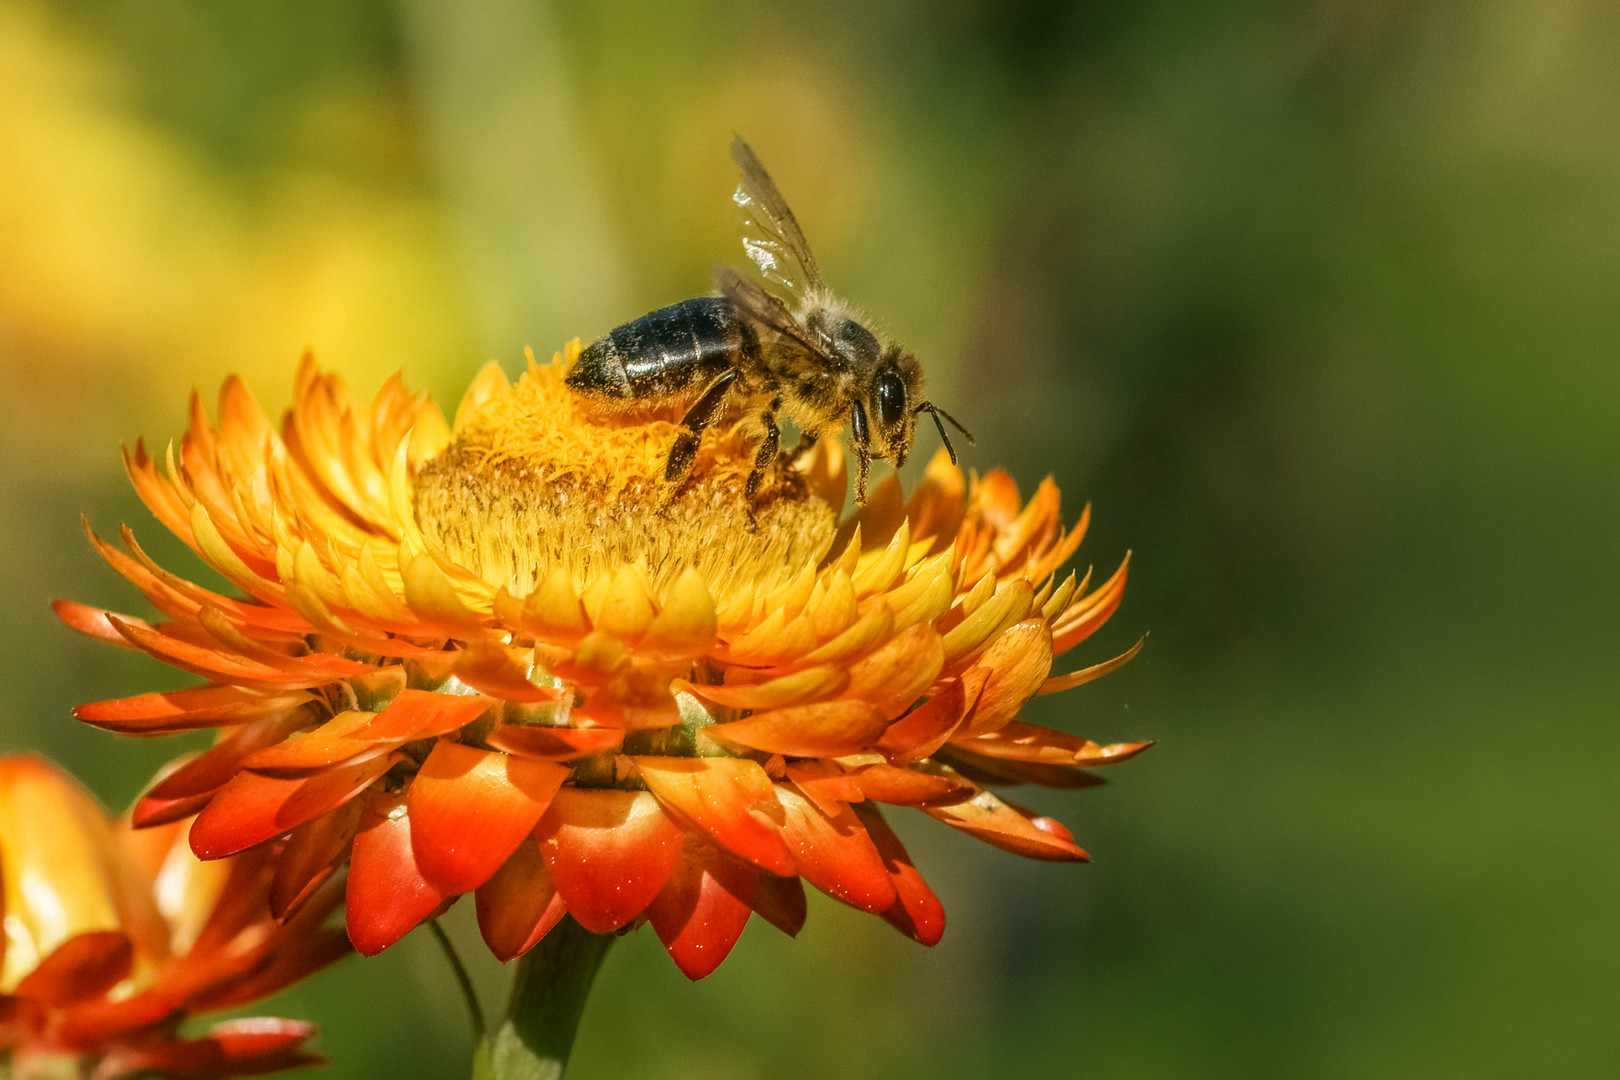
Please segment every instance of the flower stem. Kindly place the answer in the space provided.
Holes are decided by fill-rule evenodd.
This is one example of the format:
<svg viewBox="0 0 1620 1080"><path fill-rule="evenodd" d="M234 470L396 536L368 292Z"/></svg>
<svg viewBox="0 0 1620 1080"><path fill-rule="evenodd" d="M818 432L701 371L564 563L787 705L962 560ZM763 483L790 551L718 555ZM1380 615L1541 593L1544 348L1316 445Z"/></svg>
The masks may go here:
<svg viewBox="0 0 1620 1080"><path fill-rule="evenodd" d="M505 1016L491 1037L481 1042L474 1063L474 1080L559 1080L563 1075L591 986L615 934L599 935L585 930L571 917L565 917L518 963Z"/></svg>
<svg viewBox="0 0 1620 1080"><path fill-rule="evenodd" d="M429 929L443 951L451 968L469 1012L475 1042L483 1042L486 1033L485 1018L470 977L453 944L436 918L428 923Z"/></svg>

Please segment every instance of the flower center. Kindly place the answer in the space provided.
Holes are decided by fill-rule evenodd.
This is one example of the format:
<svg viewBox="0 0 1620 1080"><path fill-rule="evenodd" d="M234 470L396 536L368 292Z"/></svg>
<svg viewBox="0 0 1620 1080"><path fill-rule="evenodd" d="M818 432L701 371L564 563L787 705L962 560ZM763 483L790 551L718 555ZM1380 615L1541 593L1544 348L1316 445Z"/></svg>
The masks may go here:
<svg viewBox="0 0 1620 1080"><path fill-rule="evenodd" d="M751 512L743 496L757 432L748 418L707 431L690 477L672 499L663 477L668 454L681 428L657 413L615 418L592 414L562 380L567 365L560 358L547 366L532 364L516 385L499 388L457 417L453 443L419 469L415 490L417 519L426 537L491 584L524 596L558 565L567 568L580 592L601 574L640 562L660 592L688 567L697 567L719 603L744 584L763 591L783 584L824 557L836 533L836 513L813 480L796 467L779 464L769 469Z"/></svg>

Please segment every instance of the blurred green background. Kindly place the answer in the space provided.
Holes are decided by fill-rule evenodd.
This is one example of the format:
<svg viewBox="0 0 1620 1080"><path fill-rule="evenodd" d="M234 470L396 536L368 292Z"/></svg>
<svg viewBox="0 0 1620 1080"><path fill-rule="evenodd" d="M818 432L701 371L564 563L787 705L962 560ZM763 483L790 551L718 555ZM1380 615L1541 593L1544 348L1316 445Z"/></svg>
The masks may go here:
<svg viewBox="0 0 1620 1080"><path fill-rule="evenodd" d="M797 209L831 279L925 357L935 395L979 434L969 465L1008 465L1029 489L1047 471L1097 516L1082 562L1135 553L1125 608L1071 663L1101 660L1150 630L1145 654L1110 679L1037 704L1038 720L1098 738L1161 740L1102 790L1025 796L1070 823L1094 866L1032 864L909 819L900 826L950 912L946 940L931 952L819 896L797 943L755 923L717 974L691 986L643 931L611 954L581 1033L573 1077L1610 1077L1620 1056L1617 536L1620 515L1620 9L1601 0L1318 0L1304 3L710 2L481 0L219 5L196 0L0 0L0 641L13 673L0 724L3 747L44 749L120 807L181 743L124 741L74 724L72 703L182 682L152 662L74 639L48 616L53 595L129 608L135 601L80 538L81 509L105 532L127 519L157 553L189 568L124 486L118 445L178 433L187 392L238 370L278 409L304 346L367 394L395 367L448 404L488 358L507 366L708 288L709 265L741 258L729 209L731 132L750 138ZM349 961L270 1007L321 1022L336 1077L464 1076L467 1027L442 960L420 933L373 962ZM501 973L486 957L477 976L493 996Z"/></svg>

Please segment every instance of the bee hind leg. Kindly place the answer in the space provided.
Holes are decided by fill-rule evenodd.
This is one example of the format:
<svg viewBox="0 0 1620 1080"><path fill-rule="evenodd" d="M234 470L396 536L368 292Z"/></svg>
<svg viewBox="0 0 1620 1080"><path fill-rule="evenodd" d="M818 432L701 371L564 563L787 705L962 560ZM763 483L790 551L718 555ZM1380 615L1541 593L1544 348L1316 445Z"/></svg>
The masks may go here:
<svg viewBox="0 0 1620 1080"><path fill-rule="evenodd" d="M748 504L751 522L756 497L761 486L766 469L774 462L780 445L780 429L776 420L776 413L782 401L779 397L772 401L760 417L764 433L756 449L753 467L747 479L745 489L745 500Z"/></svg>
<svg viewBox="0 0 1620 1080"><path fill-rule="evenodd" d="M726 399L737 376L735 369L731 369L714 380L681 419L682 430L678 435L666 461L665 474L665 489L660 503L664 507L668 507L688 477L695 462L703 431L717 421L724 413Z"/></svg>

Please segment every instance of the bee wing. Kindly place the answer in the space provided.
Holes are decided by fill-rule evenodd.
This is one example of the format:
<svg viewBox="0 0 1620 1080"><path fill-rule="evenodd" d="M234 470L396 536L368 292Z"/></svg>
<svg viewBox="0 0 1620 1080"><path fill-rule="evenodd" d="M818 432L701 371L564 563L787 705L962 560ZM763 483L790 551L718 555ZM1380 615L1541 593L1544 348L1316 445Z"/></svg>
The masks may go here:
<svg viewBox="0 0 1620 1080"><path fill-rule="evenodd" d="M730 267L718 266L713 270L718 291L733 303L744 316L794 341L833 368L843 368L843 361L816 344L781 299L767 291L763 286Z"/></svg>
<svg viewBox="0 0 1620 1080"><path fill-rule="evenodd" d="M739 137L733 137L732 158L742 171L742 180L732 197L743 218L743 245L749 257L766 279L795 293L824 287L819 269L795 217L765 169L746 142Z"/></svg>

